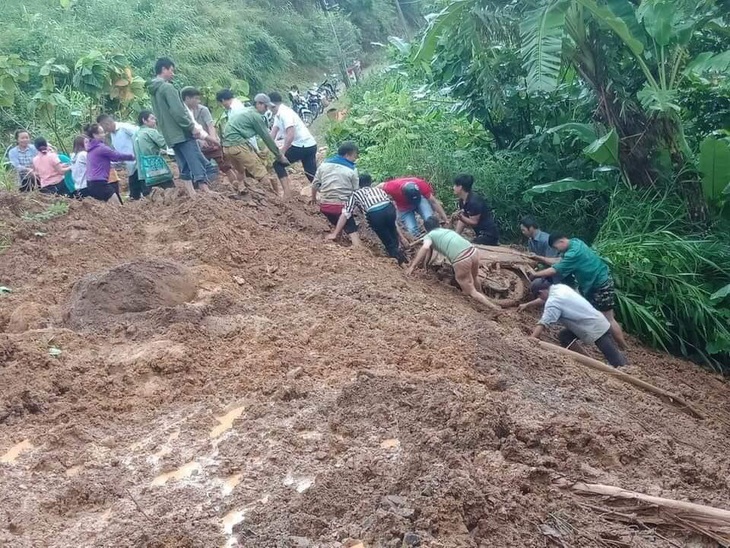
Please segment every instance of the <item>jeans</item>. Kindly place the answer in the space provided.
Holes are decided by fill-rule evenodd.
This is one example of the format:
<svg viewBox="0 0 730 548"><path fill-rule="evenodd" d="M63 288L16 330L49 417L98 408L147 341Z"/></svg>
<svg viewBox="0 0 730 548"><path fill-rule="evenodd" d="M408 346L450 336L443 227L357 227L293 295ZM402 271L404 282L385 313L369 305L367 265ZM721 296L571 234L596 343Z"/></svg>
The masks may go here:
<svg viewBox="0 0 730 548"><path fill-rule="evenodd" d="M384 245L389 256L398 260L399 265L408 261L399 248L399 239L396 227L396 213L395 208L391 203L390 205L366 212L366 217L370 226Z"/></svg>
<svg viewBox="0 0 730 548"><path fill-rule="evenodd" d="M425 197L422 196L417 206L410 210L406 211L401 211L399 214L400 219L405 225L409 233L418 238L420 231L415 214L417 210L423 221L434 215L434 212L430 203Z"/></svg>
<svg viewBox="0 0 730 548"><path fill-rule="evenodd" d="M179 143L173 146L175 157L180 173L180 178L185 181L192 181L197 184L200 183L207 184L211 179L215 179L218 173L217 167L215 163L205 158L196 139L192 139Z"/></svg>

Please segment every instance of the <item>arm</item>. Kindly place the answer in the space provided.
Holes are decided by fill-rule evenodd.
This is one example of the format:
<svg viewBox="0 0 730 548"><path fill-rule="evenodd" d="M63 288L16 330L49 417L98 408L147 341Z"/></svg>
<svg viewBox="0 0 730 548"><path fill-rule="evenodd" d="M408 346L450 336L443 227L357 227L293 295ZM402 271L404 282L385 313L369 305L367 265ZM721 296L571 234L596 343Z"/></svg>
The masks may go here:
<svg viewBox="0 0 730 548"><path fill-rule="evenodd" d="M543 305L543 301L541 299L537 298L527 303L520 304L518 307L518 311L520 312L524 311L528 309L535 308L539 307Z"/></svg>
<svg viewBox="0 0 730 548"><path fill-rule="evenodd" d="M286 128L284 143L280 152L285 153L292 145L293 141L295 137L295 130L294 126Z"/></svg>
<svg viewBox="0 0 730 548"><path fill-rule="evenodd" d="M442 205L438 199L432 194L428 200L431 204L437 215L443 222L448 222L448 217Z"/></svg>
<svg viewBox="0 0 730 548"><path fill-rule="evenodd" d="M57 160L54 164L54 168L57 173L62 174L63 174L71 170L71 165L62 163L60 159L59 160L57 156Z"/></svg>
<svg viewBox="0 0 730 548"><path fill-rule="evenodd" d="M8 158L11 164L15 170L21 173L23 172L27 172L28 168L20 165L19 154L16 148L12 148L8 154Z"/></svg>
<svg viewBox="0 0 730 548"><path fill-rule="evenodd" d="M194 131L194 123L190 116L178 93L172 85L165 86L164 97L166 103L169 111L173 119L183 130L187 130L191 135Z"/></svg>
<svg viewBox="0 0 730 548"><path fill-rule="evenodd" d="M279 129L277 125L275 124L274 124L271 129L270 133L273 140L276 141L276 139L278 135Z"/></svg>
<svg viewBox="0 0 730 548"><path fill-rule="evenodd" d="M256 134L260 137L278 161L285 164L289 163L283 155L283 151L279 149L270 134L268 128L264 122L262 117L258 116L253 119L254 129Z"/></svg>
<svg viewBox="0 0 730 548"><path fill-rule="evenodd" d="M464 212L460 212L459 216L459 220L456 224L461 223L466 226L473 227L477 226L479 223L481 218L481 214L475 215L470 217L464 214Z"/></svg>
<svg viewBox="0 0 730 548"><path fill-rule="evenodd" d="M554 265L561 261L561 257L550 257L536 256L535 259L539 262L546 265Z"/></svg>
<svg viewBox="0 0 730 548"><path fill-rule="evenodd" d="M531 335L532 339L533 338L539 339L543 332L545 328L542 324L538 324L534 329Z"/></svg>
<svg viewBox="0 0 730 548"><path fill-rule="evenodd" d="M401 228L398 222L396 222L396 228L398 235L400 243L402 246L407 247L409 244L409 240L407 235Z"/></svg>
<svg viewBox="0 0 730 548"><path fill-rule="evenodd" d="M550 267L550 268L539 271L538 272L530 273L529 276L531 279L538 278L548 278L554 276L558 273L554 267Z"/></svg>
<svg viewBox="0 0 730 548"><path fill-rule="evenodd" d="M415 269L421 266L421 264L425 262L426 258L429 254L430 248L423 245L419 250L416 256L407 271L407 275L412 275Z"/></svg>
<svg viewBox="0 0 730 548"><path fill-rule="evenodd" d="M130 154L126 154L120 153L116 151L105 145L104 145L102 149L102 153L112 162L134 161L135 159L134 155Z"/></svg>
<svg viewBox="0 0 730 548"><path fill-rule="evenodd" d="M162 134L156 130L148 134L155 145L161 149L167 148L167 145Z"/></svg>

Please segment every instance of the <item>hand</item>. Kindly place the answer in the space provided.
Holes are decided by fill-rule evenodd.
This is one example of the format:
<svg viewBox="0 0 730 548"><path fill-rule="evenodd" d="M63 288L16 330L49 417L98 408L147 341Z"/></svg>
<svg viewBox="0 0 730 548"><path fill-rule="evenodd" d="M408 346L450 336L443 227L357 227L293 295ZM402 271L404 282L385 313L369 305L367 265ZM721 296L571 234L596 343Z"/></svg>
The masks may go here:
<svg viewBox="0 0 730 548"><path fill-rule="evenodd" d="M517 309L518 312L524 312L527 308L527 304L520 304Z"/></svg>
<svg viewBox="0 0 730 548"><path fill-rule="evenodd" d="M337 236L337 235L333 233L329 233L325 238L325 240L329 241L333 241L336 240Z"/></svg>
<svg viewBox="0 0 730 548"><path fill-rule="evenodd" d="M288 159L283 154L279 156L278 161L280 163L283 165L290 165L290 163Z"/></svg>
<svg viewBox="0 0 730 548"><path fill-rule="evenodd" d="M405 272L406 276L412 276L414 272L415 268L415 266L410 266Z"/></svg>
<svg viewBox="0 0 730 548"><path fill-rule="evenodd" d="M531 271L526 273L528 277L531 281L536 279L538 277L534 274L536 273Z"/></svg>

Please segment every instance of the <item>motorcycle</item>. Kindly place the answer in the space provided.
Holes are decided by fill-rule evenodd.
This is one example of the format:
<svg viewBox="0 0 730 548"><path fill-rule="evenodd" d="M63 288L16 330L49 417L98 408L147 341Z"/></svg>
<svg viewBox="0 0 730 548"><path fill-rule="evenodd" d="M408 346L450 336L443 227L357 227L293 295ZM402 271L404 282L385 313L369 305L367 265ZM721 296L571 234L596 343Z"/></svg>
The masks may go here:
<svg viewBox="0 0 730 548"><path fill-rule="evenodd" d="M309 107L308 100L301 96L301 94L296 90L292 89L289 93L292 108L304 123L307 127L313 122L316 117Z"/></svg>
<svg viewBox="0 0 730 548"><path fill-rule="evenodd" d="M309 109L313 115L315 119L324 112L324 99L322 94L317 91L316 87L307 91L306 96L306 102Z"/></svg>
<svg viewBox="0 0 730 548"><path fill-rule="evenodd" d="M317 91L324 96L328 103L338 99L337 88L339 83L336 76L333 77L327 77L324 82L321 83L318 88Z"/></svg>

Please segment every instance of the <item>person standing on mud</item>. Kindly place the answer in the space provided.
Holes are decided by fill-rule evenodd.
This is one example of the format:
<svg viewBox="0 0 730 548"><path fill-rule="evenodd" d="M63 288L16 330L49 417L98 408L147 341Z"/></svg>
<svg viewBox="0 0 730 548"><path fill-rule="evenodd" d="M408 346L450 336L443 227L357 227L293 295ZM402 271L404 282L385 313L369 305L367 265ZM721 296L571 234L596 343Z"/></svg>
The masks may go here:
<svg viewBox="0 0 730 548"><path fill-rule="evenodd" d="M97 123L103 127L105 132L110 139L112 148L118 152L126 154L134 154L134 138L138 128L134 125L129 123L117 122L111 115L103 114L97 117ZM150 193L143 184L140 184L138 174L136 162L125 162L125 166L128 178L129 198L132 200L138 200Z"/></svg>
<svg viewBox="0 0 730 548"><path fill-rule="evenodd" d="M171 59L161 58L156 61L155 71L156 76L148 85L152 100L152 104L159 128L167 144L173 149L185 190L190 198L196 195L196 188L204 192L209 191L209 181L216 178L217 172L217 167L204 156L196 139L195 123L189 115L176 89L171 83L175 75L175 64Z"/></svg>
<svg viewBox="0 0 730 548"><path fill-rule="evenodd" d="M353 194L359 188L359 178L355 163L360 151L354 142L344 142L339 146L337 154L324 161L317 170L311 189L311 203L316 204L319 193L320 203L319 210L325 216L332 226L336 227L347 204ZM353 247L361 247L361 241L358 234L358 227L351 215L344 224L343 228L346 234L350 237Z"/></svg>
<svg viewBox="0 0 730 548"><path fill-rule="evenodd" d="M352 218L356 208L363 212L370 226L382 242L389 256L397 260L399 266L409 261L399 246L399 241L406 242L397 225L397 215L395 207L389 196L381 188L372 188L372 177L368 174L360 174L359 179L359 188L350 197L340 216L335 229L326 239L335 240L350 222L350 228L355 224Z"/></svg>
<svg viewBox="0 0 730 548"><path fill-rule="evenodd" d="M553 266L530 274L531 279L550 279L557 275L564 279L568 276L573 275L578 285L580 292L598 311L602 312L610 324L612 334L621 349L626 349L626 344L622 328L615 318L614 311L616 296L614 282L607 265L600 256L581 240L577 238L568 238L564 233L554 233L549 238L549 245L561 255L555 258L539 257L539 261Z"/></svg>
<svg viewBox="0 0 730 548"><path fill-rule="evenodd" d="M567 327L559 332L559 339L562 346L583 354L587 354L578 341L588 344L594 344L603 353L609 364L615 367L620 367L627 364L626 358L620 351L611 333L611 326L605 316L597 310L583 297L567 285L561 284L551 284L546 280L542 279L532 286L533 295L545 304L542 316L532 334L533 338L539 339L546 327L555 323L559 323Z"/></svg>
<svg viewBox="0 0 730 548"><path fill-rule="evenodd" d="M411 276L417 267L427 265L431 258L432 249L444 256L453 267L456 280L463 292L467 295L493 310L501 310L499 306L492 302L483 294L479 290L480 285L478 278L480 264L477 249L465 238L453 230L440 227L439 218L432 216L424 221L424 227L427 232L421 247L407 272Z"/></svg>
<svg viewBox="0 0 730 548"><path fill-rule="evenodd" d="M448 223L448 218L441 204L436 198L430 184L424 180L414 177L404 177L384 182L380 186L395 202L399 215L399 219L404 223L408 232L414 237L418 237L420 233L416 216L417 211L424 221L434 215L434 210L441 222Z"/></svg>
<svg viewBox="0 0 730 548"><path fill-rule="evenodd" d="M474 177L468 174L460 174L454 179L453 186L454 193L459 199L458 205L459 211L455 229L457 233L462 234L463 230L468 227L472 228L476 236L472 243L480 245L499 246L499 230L494 218L491 206L481 195L473 191Z"/></svg>
<svg viewBox="0 0 730 548"><path fill-rule="evenodd" d="M122 200L114 183L110 182L111 164L113 162L134 161L135 157L131 154L125 154L117 152L105 144L105 132L99 123L90 125L84 130L89 140L87 148L87 186L86 195L95 199L106 202L115 194L118 198L121 206Z"/></svg>

